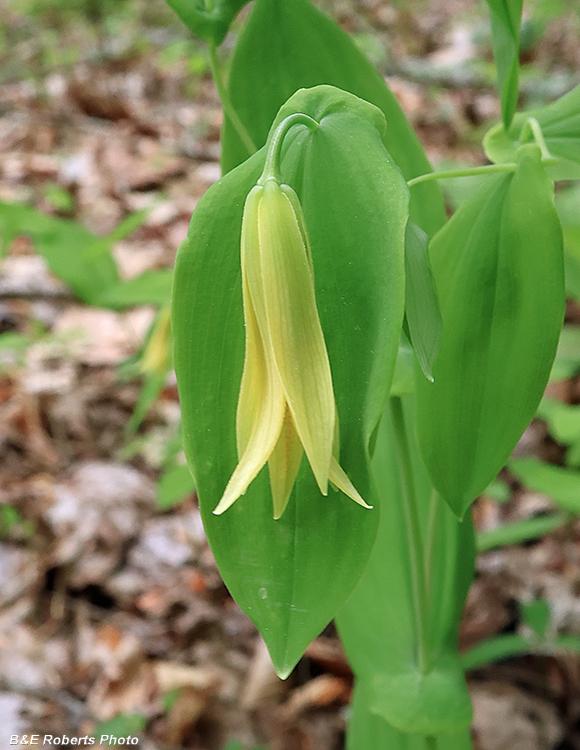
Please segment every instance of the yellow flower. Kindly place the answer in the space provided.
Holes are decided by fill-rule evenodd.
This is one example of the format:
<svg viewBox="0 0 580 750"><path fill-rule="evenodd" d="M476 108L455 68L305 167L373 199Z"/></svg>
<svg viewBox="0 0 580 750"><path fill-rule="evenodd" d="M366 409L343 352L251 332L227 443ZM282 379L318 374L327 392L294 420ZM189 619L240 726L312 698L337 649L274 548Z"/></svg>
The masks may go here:
<svg viewBox="0 0 580 750"><path fill-rule="evenodd" d="M268 461L275 518L280 518L288 502L305 451L321 493L326 496L329 481L362 506L369 508L338 464L338 422L329 361L316 305L312 260L300 203L293 189L270 177L252 189L245 203L242 226L241 247L242 282L246 338L245 360L237 412L237 441L239 462L214 513L223 514L244 492Z"/></svg>

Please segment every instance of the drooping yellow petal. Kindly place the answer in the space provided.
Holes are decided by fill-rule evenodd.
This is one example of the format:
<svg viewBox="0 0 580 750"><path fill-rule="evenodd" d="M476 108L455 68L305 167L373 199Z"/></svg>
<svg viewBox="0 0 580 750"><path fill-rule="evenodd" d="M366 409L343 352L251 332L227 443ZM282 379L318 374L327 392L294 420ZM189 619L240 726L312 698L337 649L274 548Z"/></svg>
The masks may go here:
<svg viewBox="0 0 580 750"><path fill-rule="evenodd" d="M264 392L266 387L267 371L264 348L248 284L247 269L248 256L257 255L259 264L257 216L258 206L263 189L256 185L248 195L244 208L241 241L241 264L242 286L245 333L245 358L237 410L236 425L237 450L239 459L245 453L254 425L259 416Z"/></svg>
<svg viewBox="0 0 580 750"><path fill-rule="evenodd" d="M333 455L331 458L329 478L330 482L358 504L368 509L372 509L373 506L368 505L363 499L358 492L344 471L340 466L336 458Z"/></svg>
<svg viewBox="0 0 580 750"><path fill-rule="evenodd" d="M299 470L303 452L303 448L293 423L292 417L287 407L286 408L283 425L275 448L268 461L275 520L280 518L286 507Z"/></svg>
<svg viewBox="0 0 580 750"><path fill-rule="evenodd" d="M242 257L242 285L246 331L246 352L237 417L237 435L239 462L231 477L220 501L213 512L218 515L224 512L243 494L265 464L274 450L283 424L286 404L281 382L270 354L264 347L249 287L247 269L257 251L255 209L261 195L260 191L252 191L247 199L242 227L241 253Z"/></svg>
<svg viewBox="0 0 580 750"><path fill-rule="evenodd" d="M316 305L313 274L308 252L291 200L275 181L267 180L264 186L264 193L258 205L258 224L261 270L269 343L294 423L321 492L327 494L335 421L335 405L329 361ZM263 334L263 326L258 312L258 323Z"/></svg>

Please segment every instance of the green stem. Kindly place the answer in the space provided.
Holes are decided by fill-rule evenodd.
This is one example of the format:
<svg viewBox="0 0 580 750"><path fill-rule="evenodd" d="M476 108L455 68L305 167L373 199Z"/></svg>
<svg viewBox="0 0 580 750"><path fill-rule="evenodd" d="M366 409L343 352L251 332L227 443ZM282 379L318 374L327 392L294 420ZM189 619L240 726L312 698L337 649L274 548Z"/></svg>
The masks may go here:
<svg viewBox="0 0 580 750"><path fill-rule="evenodd" d="M425 736L425 746L426 750L437 750L437 740L436 736L430 735L429 736Z"/></svg>
<svg viewBox="0 0 580 750"><path fill-rule="evenodd" d="M301 124L307 127L313 132L319 127L319 123L309 116L303 113L295 113L290 115L280 122L273 135L269 140L267 154L264 169L262 175L258 181L258 185L263 185L267 180L272 179L281 184L281 175L280 166L282 145L285 137L288 132L294 125Z"/></svg>
<svg viewBox="0 0 580 750"><path fill-rule="evenodd" d="M461 177L466 177L498 173L514 172L516 168L516 164L512 163L496 164L486 165L460 170L455 170L443 172L433 172L418 176L408 181L407 183L409 187L425 182L442 179Z"/></svg>
<svg viewBox="0 0 580 750"><path fill-rule="evenodd" d="M432 599L432 576L438 515L439 515L440 501L437 491L434 488L431 493L429 507L429 514L425 547L424 564L426 585L427 597L428 602L431 603Z"/></svg>
<svg viewBox="0 0 580 750"><path fill-rule="evenodd" d="M225 113L231 122L239 137L242 143L250 155L256 152L257 148L253 140L240 118L232 103L220 73L216 44L208 42L210 70L220 98Z"/></svg>
<svg viewBox="0 0 580 750"><path fill-rule="evenodd" d="M547 161L553 160L544 138L544 136L540 124L536 118L529 117L525 123L530 126L536 145L540 148L542 156L542 160Z"/></svg>
<svg viewBox="0 0 580 750"><path fill-rule="evenodd" d="M418 651L417 655L419 667L423 674L428 673L430 666L429 627L429 617L428 595L420 517L410 450L401 399L397 397L390 398L392 416L396 439L398 456L401 473L408 540L409 545L412 588Z"/></svg>

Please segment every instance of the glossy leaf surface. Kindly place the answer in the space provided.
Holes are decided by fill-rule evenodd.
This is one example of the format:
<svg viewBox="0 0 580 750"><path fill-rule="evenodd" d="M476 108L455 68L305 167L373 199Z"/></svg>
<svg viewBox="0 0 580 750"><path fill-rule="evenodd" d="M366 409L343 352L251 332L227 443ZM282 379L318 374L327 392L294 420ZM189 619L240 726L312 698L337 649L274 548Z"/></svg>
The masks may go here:
<svg viewBox="0 0 580 750"><path fill-rule="evenodd" d="M494 126L484 137L484 147L486 154L491 161L498 163L514 161L518 149L521 145L534 142L534 135L530 122L530 117L536 120L542 132L548 151L555 160L553 164L547 164L550 176L556 180L580 179L580 84L569 93L547 106L519 113L514 118L508 131L500 124Z"/></svg>
<svg viewBox="0 0 580 750"><path fill-rule="evenodd" d="M433 496L432 487L414 441L412 403L407 403L406 418L422 526L422 533L430 589L429 638L429 670L424 674L419 667L417 615L415 611L410 565L409 529L402 493L401 476L396 455L394 427L388 408L380 425L372 466L380 497L381 513L378 536L368 565L361 579L336 619L345 650L358 680L363 684L369 709L400 731L423 734L449 733L468 727L471 719L471 707L457 651L457 634L462 607L473 575L474 548L473 531L470 518L459 523L444 502Z"/></svg>
<svg viewBox="0 0 580 750"><path fill-rule="evenodd" d="M220 517L212 514L237 463L235 424L244 354L244 334L240 269L240 235L244 201L262 172L265 154L261 151L210 188L195 210L188 238L178 253L174 290L173 327L175 339L175 363L182 407L184 443L197 486L204 525L223 578L237 601L260 628L280 675L287 676L308 643L324 628L353 588L369 556L378 523L378 511L364 509L337 491L322 497L307 461L303 460L287 507L280 521L272 519L272 502L267 470L263 470L240 499ZM279 113L276 124L294 111L304 112L321 123L315 134L298 125L290 131L282 161L282 178L296 190L302 205L310 239L318 310L329 356L340 426L340 464L364 498L374 504L368 468L368 444L386 399L396 358L404 301L404 230L407 218L408 194L405 182L383 146L380 135L382 114L369 104L327 86L297 93Z"/></svg>
<svg viewBox="0 0 580 750"><path fill-rule="evenodd" d="M561 230L553 201L553 184L546 178L537 146L523 147L516 173L490 178L474 198L466 202L431 242L430 255L442 308L443 332L438 355L433 366L434 384L417 378L418 413L417 426L420 447L433 483L460 518L476 496L483 491L505 463L523 431L533 417L545 388L556 351L564 310L564 284Z"/></svg>
<svg viewBox="0 0 580 750"><path fill-rule="evenodd" d="M490 10L492 33L493 51L496 65L501 102L503 124L507 129L510 125L517 105L518 95L519 61L519 37L523 0L486 0Z"/></svg>
<svg viewBox="0 0 580 750"><path fill-rule="evenodd" d="M407 180L432 170L419 141L406 119L398 103L382 78L346 33L331 19L320 11L308 0L256 0L252 11L240 34L233 56L228 83L229 94L234 107L255 143L260 147L264 144L272 122L282 104L299 89L320 84L330 84L350 92L376 105L386 116L388 127L383 141ZM441 226L445 218L444 205L438 186L433 182L414 186L411 192L411 218L430 235ZM222 138L222 167L225 173L248 157L248 153L226 116Z"/></svg>

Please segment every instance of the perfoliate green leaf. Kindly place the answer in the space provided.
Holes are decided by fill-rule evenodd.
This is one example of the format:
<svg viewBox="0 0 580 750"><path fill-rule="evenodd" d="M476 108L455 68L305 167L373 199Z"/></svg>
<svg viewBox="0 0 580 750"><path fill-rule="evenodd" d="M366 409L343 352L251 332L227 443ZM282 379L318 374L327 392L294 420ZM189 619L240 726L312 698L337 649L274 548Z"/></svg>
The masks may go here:
<svg viewBox="0 0 580 750"><path fill-rule="evenodd" d="M523 0L487 0L490 11L492 31L493 51L497 70L499 91L501 99L502 119L505 128L509 128L513 118L517 104L518 96L519 53L519 37Z"/></svg>
<svg viewBox="0 0 580 750"><path fill-rule="evenodd" d="M272 122L282 104L299 89L324 84L336 86L378 106L387 118L387 127L383 141L407 180L432 170L419 141L405 117L397 101L381 77L347 34L332 20L307 0L256 0L250 16L242 29L234 51L228 82L228 90L233 105L254 142L259 146L264 145ZM437 184L430 182L414 186L411 191L411 218L431 236L443 223L445 216L443 200ZM226 116L222 138L222 167L225 173L247 158L249 154Z"/></svg>
<svg viewBox="0 0 580 750"><path fill-rule="evenodd" d="M240 243L244 202L263 171L265 155L261 151L213 185L196 208L187 241L180 247L175 274L172 323L175 340L175 364L182 406L184 447L195 478L205 528L222 575L235 599L261 629L279 674L287 676L310 640L324 628L355 585L368 558L376 532L378 512L361 507L340 492L322 496L308 461L303 459L287 506L279 521L272 518L272 497L267 469L260 472L240 498L219 517L213 513L239 460L236 442L236 413L241 386L246 336L243 323ZM315 133L298 124L286 136L281 167L281 179L297 192L309 236L317 307L329 359L340 430L340 450L337 459L361 496L373 504L374 491L369 475L369 443L387 397L397 353L404 302L404 231L407 219L408 191L402 176L385 149L377 126L383 125L381 113L371 105L330 87L322 87L297 93L280 111L273 128L294 111L305 113L320 123Z"/></svg>
<svg viewBox="0 0 580 750"><path fill-rule="evenodd" d="M168 4L195 35L211 43L220 45L227 33L231 23L238 12L250 0L213 0L210 10L205 0L167 0Z"/></svg>
<svg viewBox="0 0 580 750"><path fill-rule="evenodd" d="M405 247L406 317L411 342L424 375L428 380L433 381L432 367L437 351L441 335L441 316L437 294L429 261L428 248L429 237L419 227L410 222L407 226Z"/></svg>
<svg viewBox="0 0 580 750"><path fill-rule="evenodd" d="M457 651L457 635L462 608L473 574L474 550L473 528L469 517L460 524L443 501L434 494L414 440L412 425L412 401L407 406L407 436L410 446L429 584L428 645L428 668L424 672L419 662L419 629L412 584L410 533L403 495L402 480L396 454L394 425L387 410L380 425L372 466L379 493L381 513L378 536L368 564L357 586L337 616L336 621L349 661L360 684L364 685L367 707L375 714L400 731L428 735L454 732L470 726L471 707Z"/></svg>
<svg viewBox="0 0 580 750"><path fill-rule="evenodd" d="M553 187L541 166L539 149L531 145L521 149L516 173L490 178L474 198L466 202L431 242L431 260L440 298L443 320L443 332L438 354L433 366L434 384L417 378L417 430L422 454L434 485L460 518L477 494L481 493L505 463L540 402L555 354L564 313L564 285L561 230L553 201Z"/></svg>
<svg viewBox="0 0 580 750"><path fill-rule="evenodd" d="M354 691L350 717L347 728L347 737L346 744L347 750L425 750L426 744L425 736L418 734L409 734L397 730L377 714L372 712L369 705L369 698L363 681L357 679ZM472 746L469 729L451 735L447 734L438 736L432 746L434 750L472 750Z"/></svg>
<svg viewBox="0 0 580 750"><path fill-rule="evenodd" d="M548 151L555 160L545 162L549 175L555 180L580 179L580 84L569 93L547 106L519 113L514 118L508 130L500 123L491 128L486 135L483 142L486 155L492 161L496 163L513 162L521 145L535 142L533 129L530 122L535 119L541 131Z"/></svg>

